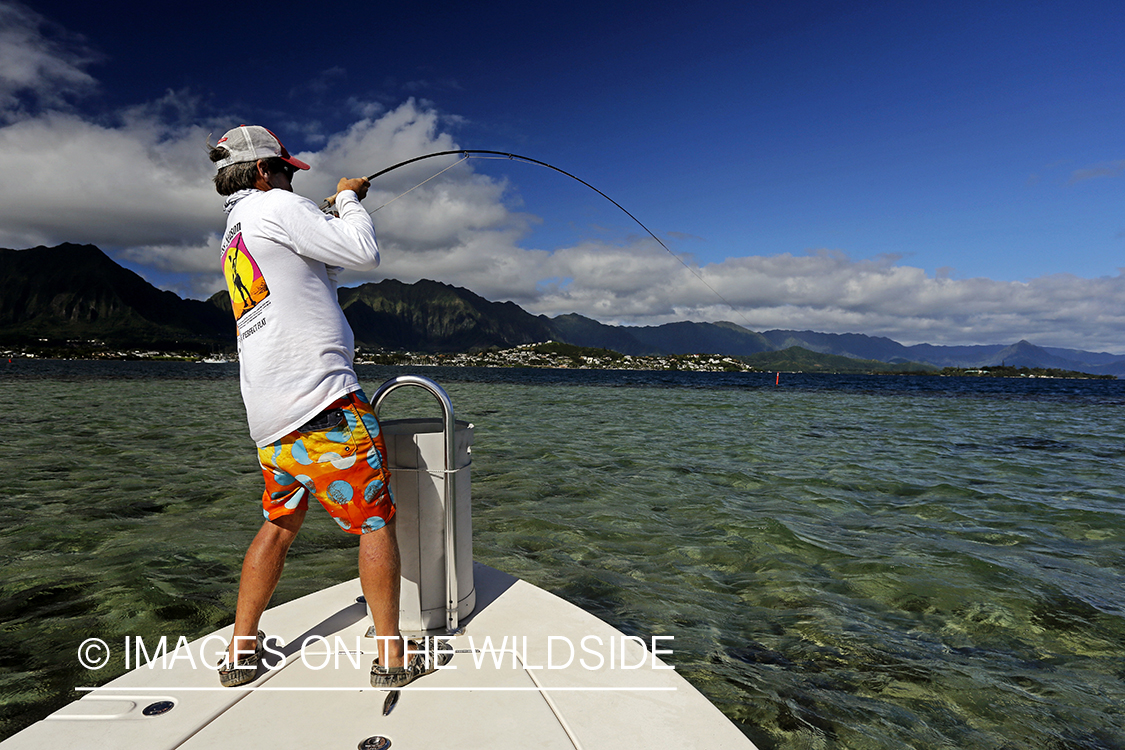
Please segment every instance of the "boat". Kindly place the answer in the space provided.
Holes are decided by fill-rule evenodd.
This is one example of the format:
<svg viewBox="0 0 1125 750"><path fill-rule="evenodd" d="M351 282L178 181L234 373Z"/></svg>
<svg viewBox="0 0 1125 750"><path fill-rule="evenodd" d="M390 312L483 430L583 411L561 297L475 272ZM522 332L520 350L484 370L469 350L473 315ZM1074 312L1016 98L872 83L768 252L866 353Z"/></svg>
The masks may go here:
<svg viewBox="0 0 1125 750"><path fill-rule="evenodd" d="M664 747L755 750L753 743L663 658L675 650L674 638L628 636L590 613L526 581L472 560L470 498L472 424L455 421L447 393L430 379L407 375L388 380L372 398L376 413L389 393L405 385L424 388L442 404L442 418L383 421L399 516L398 529L403 569L400 615L402 632L435 659L435 671L396 691L370 688L369 671L378 644L357 578L266 610L260 622L268 634L265 654L254 681L238 688L220 688L214 666L232 634L232 625L190 642L185 638L131 638L112 646L91 637L78 650L92 661L123 647L131 670L102 686L77 689L82 697L0 743L0 750L64 747L158 750L216 748L385 748L462 747L502 750L531 747L588 750Z"/></svg>

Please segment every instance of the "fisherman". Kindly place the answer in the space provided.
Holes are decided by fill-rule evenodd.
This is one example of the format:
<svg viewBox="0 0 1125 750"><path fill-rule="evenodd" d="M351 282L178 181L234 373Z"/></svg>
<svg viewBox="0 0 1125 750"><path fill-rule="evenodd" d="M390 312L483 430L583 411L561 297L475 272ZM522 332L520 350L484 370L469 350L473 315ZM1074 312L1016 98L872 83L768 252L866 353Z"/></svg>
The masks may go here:
<svg viewBox="0 0 1125 750"><path fill-rule="evenodd" d="M279 580L287 553L305 518L309 496L315 497L345 532L359 535L359 578L380 640L370 679L373 688L398 688L433 670L433 662L416 652L404 666L404 647L399 628L400 562L385 446L377 420L353 369L354 340L352 331L338 303L336 275L343 267L358 270L375 269L380 258L372 221L360 203L371 184L364 178L340 179L335 200L338 218L322 213L312 201L292 193L292 178L309 165L291 156L273 133L261 126L241 126L228 131L209 152L218 169L214 182L218 192L227 197L222 261L236 322L242 396L265 482L263 497L264 523L248 549L242 567L233 637L219 671L221 685L234 687L254 680L265 645L259 621Z"/></svg>

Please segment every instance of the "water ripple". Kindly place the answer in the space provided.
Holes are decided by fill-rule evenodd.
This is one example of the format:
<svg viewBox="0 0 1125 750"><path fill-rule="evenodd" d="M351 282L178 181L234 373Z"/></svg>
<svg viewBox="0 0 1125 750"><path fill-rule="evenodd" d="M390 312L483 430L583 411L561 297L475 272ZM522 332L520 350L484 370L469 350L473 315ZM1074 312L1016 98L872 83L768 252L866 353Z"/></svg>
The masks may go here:
<svg viewBox="0 0 1125 750"><path fill-rule="evenodd" d="M603 373L439 371L460 415L477 423L473 475L475 557L561 594L630 634L675 636L673 663L763 748L1119 748L1125 745L1125 478L1124 390L1117 383L1003 383L931 378L797 378L780 388L753 375L614 377ZM49 365L0 379L6 494L0 509L0 622L0 737L47 713L90 676L71 663L77 636L174 633L200 635L231 621L241 555L257 527L260 484L232 369L220 366L194 378L189 365L169 369ZM296 542L275 603L354 576L354 540L312 515ZM407 398L389 416L432 413L433 403ZM364 369L369 391L393 371Z"/></svg>

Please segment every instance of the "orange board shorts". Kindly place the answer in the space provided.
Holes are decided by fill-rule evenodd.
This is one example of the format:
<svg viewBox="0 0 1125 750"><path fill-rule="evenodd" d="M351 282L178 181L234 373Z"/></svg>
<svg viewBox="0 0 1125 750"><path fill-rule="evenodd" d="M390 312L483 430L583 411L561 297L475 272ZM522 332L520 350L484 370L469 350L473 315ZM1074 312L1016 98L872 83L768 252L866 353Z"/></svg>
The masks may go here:
<svg viewBox="0 0 1125 750"><path fill-rule="evenodd" d="M389 484L389 471L386 466L386 450L379 424L365 395L359 390L333 402L319 415L273 444L257 449L266 485L262 503L265 517L271 521L307 508L310 494L318 500L343 530L357 535L381 529L394 517L395 507Z"/></svg>

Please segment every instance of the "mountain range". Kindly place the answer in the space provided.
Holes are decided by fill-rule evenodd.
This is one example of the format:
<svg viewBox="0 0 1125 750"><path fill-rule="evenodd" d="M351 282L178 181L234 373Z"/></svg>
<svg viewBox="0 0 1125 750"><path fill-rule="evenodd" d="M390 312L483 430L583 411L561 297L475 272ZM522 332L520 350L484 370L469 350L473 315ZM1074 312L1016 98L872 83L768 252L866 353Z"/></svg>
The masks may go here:
<svg viewBox="0 0 1125 750"><path fill-rule="evenodd" d="M786 330L755 332L730 322L704 323L682 322L653 326L612 326L573 313L554 317L532 315L512 302L491 302L463 288L424 279L411 285L388 278L380 282L339 288L339 301L361 347L395 351L462 352L554 340L579 346L604 348L635 355L702 353L745 356L800 347L815 353L896 364L914 362L937 367L975 368L995 365L1063 369L1096 374L1125 375L1125 355L1036 346L1024 340L1009 345L943 346L924 344L906 346L885 337ZM234 348L234 330L229 296L224 290L205 301L186 299L154 287L137 274L119 265L94 245L63 245L22 250L0 249L0 344L11 346L84 345L203 351Z"/></svg>

